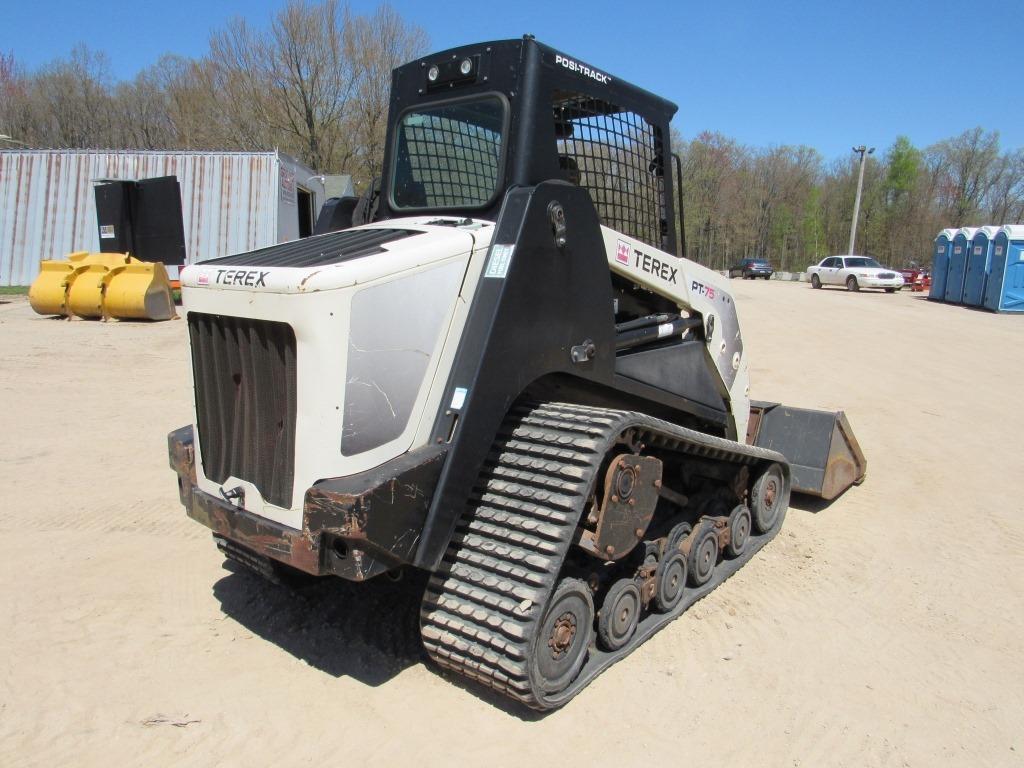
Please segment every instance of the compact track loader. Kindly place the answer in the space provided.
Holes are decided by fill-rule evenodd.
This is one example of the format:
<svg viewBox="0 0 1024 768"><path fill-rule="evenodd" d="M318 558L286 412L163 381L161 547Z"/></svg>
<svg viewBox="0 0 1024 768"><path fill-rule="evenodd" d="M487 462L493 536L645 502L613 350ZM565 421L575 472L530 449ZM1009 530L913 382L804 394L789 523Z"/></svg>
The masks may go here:
<svg viewBox="0 0 1024 768"><path fill-rule="evenodd" d="M781 528L792 489L831 498L864 476L864 459L843 415L750 402L743 338L727 278L677 256L669 129L675 105L528 38L460 47L409 63L394 71L383 178L353 209L350 228L187 267L181 274L194 371L195 423L169 435L170 456L187 514L210 528L223 553L269 576L294 571L361 581L410 567L431 572L421 611L422 642L433 661L538 710L556 708L747 562Z"/></svg>

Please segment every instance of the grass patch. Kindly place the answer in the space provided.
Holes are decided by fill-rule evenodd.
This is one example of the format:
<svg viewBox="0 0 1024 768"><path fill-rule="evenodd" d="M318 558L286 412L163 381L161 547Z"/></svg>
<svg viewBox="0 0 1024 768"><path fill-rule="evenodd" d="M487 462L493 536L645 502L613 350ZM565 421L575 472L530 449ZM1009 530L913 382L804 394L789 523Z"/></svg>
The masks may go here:
<svg viewBox="0 0 1024 768"><path fill-rule="evenodd" d="M0 296L7 295L27 295L30 286L0 286Z"/></svg>

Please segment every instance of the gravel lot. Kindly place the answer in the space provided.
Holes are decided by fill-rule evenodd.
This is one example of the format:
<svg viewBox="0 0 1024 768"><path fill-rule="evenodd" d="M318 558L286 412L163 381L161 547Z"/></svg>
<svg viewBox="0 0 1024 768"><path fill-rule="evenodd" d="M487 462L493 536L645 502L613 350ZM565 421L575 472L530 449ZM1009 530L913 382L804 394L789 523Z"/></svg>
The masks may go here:
<svg viewBox="0 0 1024 768"><path fill-rule="evenodd" d="M0 297L0 398L4 412L0 453L0 530L6 543L0 567L0 764L24 766L421 764L518 765L570 761L578 765L1010 766L1024 764L1024 473L1024 320L927 302L920 294L812 290L803 283L733 281L757 398L846 412L869 460L868 480L828 506L798 499L780 536L737 575L601 678L561 712L527 718L424 664L415 635L418 580L356 586L333 580L296 594L225 567L206 530L184 517L166 457L166 432L191 420L187 335L183 321L154 324L54 320L34 316L24 298Z"/></svg>

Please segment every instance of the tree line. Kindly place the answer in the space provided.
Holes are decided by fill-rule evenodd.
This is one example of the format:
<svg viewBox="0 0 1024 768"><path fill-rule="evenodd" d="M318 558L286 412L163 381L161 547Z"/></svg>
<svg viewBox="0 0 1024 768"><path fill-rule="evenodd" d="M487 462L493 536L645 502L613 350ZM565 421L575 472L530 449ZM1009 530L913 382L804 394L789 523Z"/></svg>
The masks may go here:
<svg viewBox="0 0 1024 768"><path fill-rule="evenodd" d="M422 28L408 23L387 4L368 15L355 14L335 0L291 0L261 29L238 17L211 34L207 54L195 60L168 53L129 81L114 81L107 56L83 45L35 72L26 72L11 54L0 54L0 132L34 148L106 148L257 151L277 148L323 173L349 173L361 185L380 174L392 68L426 53L428 37Z"/></svg>
<svg viewBox="0 0 1024 768"><path fill-rule="evenodd" d="M384 4L368 15L355 14L335 0L290 0L263 29L238 18L212 33L206 54L195 59L168 54L130 80L113 79L106 55L83 46L35 71L27 72L11 54L0 54L0 132L29 147L88 148L259 150L278 148L322 172L351 174L359 190L381 173L392 68L427 52L427 33ZM778 269L798 270L826 255L846 252L859 165L854 155L830 162L808 146L747 147L720 133L701 132L688 142L673 130L673 146L682 157L687 257L717 269L746 257L767 257ZM931 240L941 228L1024 221L1024 150L1002 150L997 133L977 128L921 149L904 136L867 159L856 250L896 267L929 260Z"/></svg>
<svg viewBox="0 0 1024 768"><path fill-rule="evenodd" d="M815 149L804 146L748 148L719 133L702 133L689 142L674 139L674 145L682 148L687 256L715 268L723 268L743 257L767 257L778 269L800 270L828 255L847 253L859 166L858 154L827 163ZM867 157L855 252L874 256L892 267L930 262L931 242L942 228L1024 222L1024 150L1001 151L998 133L977 127L922 149L915 147L907 137L898 137L890 147Z"/></svg>

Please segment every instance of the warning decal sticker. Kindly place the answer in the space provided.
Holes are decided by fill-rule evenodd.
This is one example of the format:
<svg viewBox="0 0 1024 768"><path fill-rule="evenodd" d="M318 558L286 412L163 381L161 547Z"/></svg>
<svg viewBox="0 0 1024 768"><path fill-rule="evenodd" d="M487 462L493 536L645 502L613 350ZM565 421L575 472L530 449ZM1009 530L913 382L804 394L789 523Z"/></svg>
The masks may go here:
<svg viewBox="0 0 1024 768"><path fill-rule="evenodd" d="M485 273L485 277L502 279L506 277L514 250L514 244L496 244L492 246L490 256Z"/></svg>

